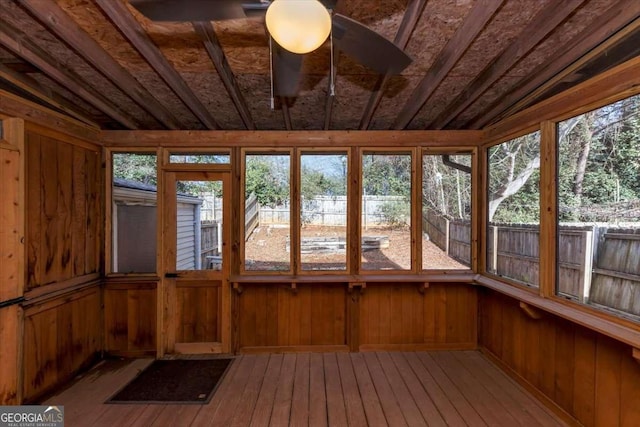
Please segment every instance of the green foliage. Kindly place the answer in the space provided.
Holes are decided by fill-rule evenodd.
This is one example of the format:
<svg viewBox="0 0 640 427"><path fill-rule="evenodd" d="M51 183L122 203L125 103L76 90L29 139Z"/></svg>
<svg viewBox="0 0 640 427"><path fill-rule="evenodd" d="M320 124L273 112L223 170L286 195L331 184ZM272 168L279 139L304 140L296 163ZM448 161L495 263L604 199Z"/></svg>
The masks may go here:
<svg viewBox="0 0 640 427"><path fill-rule="evenodd" d="M560 221L615 221L619 213L615 207L619 203L640 200L640 96L635 96L604 107L576 118L575 126L566 133L559 143L559 181ZM579 168L578 159L588 153L581 191L576 193L575 183ZM571 119L560 125L566 127Z"/></svg>
<svg viewBox="0 0 640 427"><path fill-rule="evenodd" d="M382 217L383 221L389 226L395 228L400 228L408 226L410 215L410 203L407 201L393 201L391 202L386 202L378 208L379 213Z"/></svg>
<svg viewBox="0 0 640 427"><path fill-rule="evenodd" d="M252 155L246 157L245 182L245 193L246 197L253 193L261 205L273 207L289 202L289 169L288 156Z"/></svg>
<svg viewBox="0 0 640 427"><path fill-rule="evenodd" d="M145 184L157 186L157 163L155 154L113 153L113 177L137 182Z"/></svg>
<svg viewBox="0 0 640 427"><path fill-rule="evenodd" d="M362 174L363 178L363 194L367 195L390 196L397 196L410 197L411 189L411 155L396 155L370 154L368 155L363 155L363 170Z"/></svg>
<svg viewBox="0 0 640 427"><path fill-rule="evenodd" d="M309 200L317 196L325 196L346 195L346 182L344 178L334 176L330 176L322 172L303 167L301 171L301 189L300 189L303 199Z"/></svg>

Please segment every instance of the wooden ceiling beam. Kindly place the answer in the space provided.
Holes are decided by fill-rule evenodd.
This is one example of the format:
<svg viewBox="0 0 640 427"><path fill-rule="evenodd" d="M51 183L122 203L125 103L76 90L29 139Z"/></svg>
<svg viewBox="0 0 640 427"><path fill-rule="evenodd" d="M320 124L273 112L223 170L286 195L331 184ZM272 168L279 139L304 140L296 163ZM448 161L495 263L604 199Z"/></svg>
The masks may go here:
<svg viewBox="0 0 640 427"><path fill-rule="evenodd" d="M599 17L577 34L544 62L538 66L513 89L507 94L500 97L484 111L464 125L469 128L478 129L527 107L540 95L569 74L596 55L602 54L622 37L640 28L640 2L628 2L628 0L620 0Z"/></svg>
<svg viewBox="0 0 640 427"><path fill-rule="evenodd" d="M580 7L586 0L566 0L552 2L538 13L513 42L496 58L489 63L484 69L451 103L447 105L437 118L426 126L431 129L442 129L457 117L479 98L489 87L504 75L546 37Z"/></svg>
<svg viewBox="0 0 640 427"><path fill-rule="evenodd" d="M88 112L81 110L78 106L71 103L57 93L41 84L35 79L26 74L19 73L10 68L5 65L0 63L0 79L1 79L29 94L43 103L49 106L73 117L85 123L95 127L99 127L94 121L88 117L92 116Z"/></svg>
<svg viewBox="0 0 640 427"><path fill-rule="evenodd" d="M460 26L442 50L422 80L413 92L398 115L391 128L399 130L406 128L413 118L432 95L470 46L504 2L504 0L481 0L476 3Z"/></svg>
<svg viewBox="0 0 640 427"><path fill-rule="evenodd" d="M399 27L393 43L403 50L405 49L427 3L427 0L411 0L404 14L403 19ZM359 126L359 130L367 130L375 112L382 98L384 89L390 77L388 74L379 76L363 113Z"/></svg>
<svg viewBox="0 0 640 427"><path fill-rule="evenodd" d="M145 30L121 0L95 0L97 4L129 41L147 61L156 72L182 101L187 108L209 129L213 130L220 129L219 125L211 114L190 88L178 72L169 62L159 49L153 42Z"/></svg>
<svg viewBox="0 0 640 427"><path fill-rule="evenodd" d="M25 34L4 21L0 20L0 43L17 56L32 64L53 80L127 128L132 129L138 129L142 127L104 96L94 90L85 82L81 76L66 67L40 48L28 40Z"/></svg>
<svg viewBox="0 0 640 427"><path fill-rule="evenodd" d="M84 59L107 78L126 95L132 99L168 129L180 129L182 126L172 113L161 103L124 68L112 57L64 11L58 5L55 1L47 0L22 0L18 3L34 16L49 30L69 45Z"/></svg>
<svg viewBox="0 0 640 427"><path fill-rule="evenodd" d="M249 130L255 130L256 126L248 106L230 66L223 51L212 25L210 22L193 22L192 24L196 32L202 41L207 52L238 112L245 126Z"/></svg>

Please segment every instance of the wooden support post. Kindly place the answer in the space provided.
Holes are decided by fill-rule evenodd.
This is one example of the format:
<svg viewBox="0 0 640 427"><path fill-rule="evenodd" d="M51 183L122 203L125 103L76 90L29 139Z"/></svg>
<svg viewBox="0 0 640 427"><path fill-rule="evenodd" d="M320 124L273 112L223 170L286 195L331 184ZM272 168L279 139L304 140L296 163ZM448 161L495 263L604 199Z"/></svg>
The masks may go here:
<svg viewBox="0 0 640 427"><path fill-rule="evenodd" d="M492 250L491 254L490 267L492 273L497 274L498 272L497 263L498 265L498 238L499 226L491 226L492 233L491 246Z"/></svg>
<svg viewBox="0 0 640 427"><path fill-rule="evenodd" d="M521 301L519 304L520 308L525 312L528 317L534 320L538 320L542 318L542 313L536 308L526 303Z"/></svg>
<svg viewBox="0 0 640 427"><path fill-rule="evenodd" d="M580 303L587 303L589 298L592 275L594 251L593 252L594 244L593 240L594 236L593 231L585 231L583 237L584 244L583 245L583 253L580 262L581 262L580 269L580 277L579 281L580 287L578 296Z"/></svg>

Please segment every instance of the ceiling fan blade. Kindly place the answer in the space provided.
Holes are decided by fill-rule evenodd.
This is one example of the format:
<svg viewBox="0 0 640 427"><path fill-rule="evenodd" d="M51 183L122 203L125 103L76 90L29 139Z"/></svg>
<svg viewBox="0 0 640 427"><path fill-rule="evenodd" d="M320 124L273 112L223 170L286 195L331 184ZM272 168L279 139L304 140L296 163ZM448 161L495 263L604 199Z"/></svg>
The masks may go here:
<svg viewBox="0 0 640 427"><path fill-rule="evenodd" d="M296 97L298 94L302 73L302 67L303 55L292 53L283 48L272 40L273 46L272 50L274 86L274 94L278 96L287 97Z"/></svg>
<svg viewBox="0 0 640 427"><path fill-rule="evenodd" d="M266 9L265 5L259 1L237 0L130 0L130 3L145 16L154 21L172 21L176 22L211 21L246 18L245 8L249 9L257 7L263 7Z"/></svg>
<svg viewBox="0 0 640 427"><path fill-rule="evenodd" d="M364 65L381 74L398 74L410 64L412 60L405 52L393 43L374 31L359 22L340 14L334 14L332 18L333 26L332 25L333 38L335 45L342 51Z"/></svg>

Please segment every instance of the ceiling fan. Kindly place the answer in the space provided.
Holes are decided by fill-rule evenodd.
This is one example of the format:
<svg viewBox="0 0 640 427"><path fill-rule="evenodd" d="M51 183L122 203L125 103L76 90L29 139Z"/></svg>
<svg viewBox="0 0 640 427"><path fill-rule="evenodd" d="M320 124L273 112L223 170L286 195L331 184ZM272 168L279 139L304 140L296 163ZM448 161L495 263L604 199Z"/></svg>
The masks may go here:
<svg viewBox="0 0 640 427"><path fill-rule="evenodd" d="M301 75L304 54L313 51L330 39L332 44L354 60L380 74L398 74L413 61L405 52L393 43L361 23L346 16L332 12L338 0L130 0L131 4L144 15L154 21L192 22L229 20L243 18L264 17L272 49L272 64L275 95L285 97L297 97Z"/></svg>

